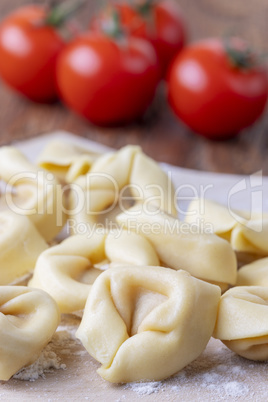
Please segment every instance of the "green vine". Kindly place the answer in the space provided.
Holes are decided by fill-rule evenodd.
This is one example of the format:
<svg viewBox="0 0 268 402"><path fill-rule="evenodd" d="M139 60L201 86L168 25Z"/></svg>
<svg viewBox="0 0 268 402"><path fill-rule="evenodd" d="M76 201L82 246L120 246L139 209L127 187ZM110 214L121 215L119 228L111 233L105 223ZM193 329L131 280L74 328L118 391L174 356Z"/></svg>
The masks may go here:
<svg viewBox="0 0 268 402"><path fill-rule="evenodd" d="M69 1L65 1L59 4L55 4L55 1L53 2L52 3L48 13L44 21L45 25L49 25L55 27L60 27L77 12L80 8L86 4L86 0L79 0L75 1L71 0Z"/></svg>
<svg viewBox="0 0 268 402"><path fill-rule="evenodd" d="M152 8L156 1L154 0L142 0L144 1L137 2L137 0L134 4L134 7L136 11L140 14L144 16L146 16L151 13Z"/></svg>
<svg viewBox="0 0 268 402"><path fill-rule="evenodd" d="M103 32L107 35L112 37L118 39L124 36L124 30L122 29L120 13L117 9L113 7L109 12L102 22L101 28Z"/></svg>

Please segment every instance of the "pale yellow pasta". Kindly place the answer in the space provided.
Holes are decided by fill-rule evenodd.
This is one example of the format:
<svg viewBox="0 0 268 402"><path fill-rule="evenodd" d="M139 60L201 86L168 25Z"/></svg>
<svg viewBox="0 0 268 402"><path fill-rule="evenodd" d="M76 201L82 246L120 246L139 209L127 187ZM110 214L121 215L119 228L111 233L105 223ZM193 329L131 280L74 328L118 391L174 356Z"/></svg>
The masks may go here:
<svg viewBox="0 0 268 402"><path fill-rule="evenodd" d="M75 180L81 175L87 174L95 160L101 155L98 153L88 151L68 142L58 141L55 140L48 143L39 156L37 161L39 166L45 169L50 171L54 174L60 179L69 183L73 182Z"/></svg>
<svg viewBox="0 0 268 402"><path fill-rule="evenodd" d="M115 231L108 234L103 230L99 230L92 233L90 237L75 235L67 239L60 244L52 247L40 255L35 268L34 273L29 285L47 291L57 302L62 313L70 313L83 309L88 295L97 276L102 272L101 264L107 265L107 261L114 264L145 265L150 265L159 264L158 258L153 248L145 238L134 233L128 233L125 231Z"/></svg>
<svg viewBox="0 0 268 402"><path fill-rule="evenodd" d="M238 272L237 283L238 286L264 286L268 287L268 258L263 258L246 265L245 265L240 268Z"/></svg>
<svg viewBox="0 0 268 402"><path fill-rule="evenodd" d="M117 383L136 381L157 380L162 380L174 374L200 355L205 348L211 336L214 327L220 295L220 288L192 277L186 271L175 271L169 268L157 267L126 267L112 268L101 274L95 282L89 295L81 323L76 334L91 356L101 363L98 373L106 380Z"/></svg>
<svg viewBox="0 0 268 402"><path fill-rule="evenodd" d="M0 286L0 380L7 380L19 370L25 366L32 364L38 357L39 354L51 339L60 321L60 316L57 305L51 297L43 291L22 286Z"/></svg>
<svg viewBox="0 0 268 402"><path fill-rule="evenodd" d="M92 228L106 212L114 212L117 205L120 213L129 207L129 198L132 198L132 203L142 200L148 204L156 206L166 211L171 214L176 215L177 213L175 206L175 194L174 189L169 177L163 172L157 163L143 153L139 147L129 145L116 152L106 153L95 161L87 175L78 178L71 188L69 203L70 205L70 217L76 222L72 227L72 233L79 234L79 224L83 225L87 224Z"/></svg>
<svg viewBox="0 0 268 402"><path fill-rule="evenodd" d="M61 186L52 174L41 169L30 163L24 155L18 149L7 146L0 148L0 178L7 183L7 190L2 196L5 200L5 209L10 209L14 212L20 215L26 215L29 217L43 237L47 240L53 239L61 230L65 223L66 218L64 212L64 199Z"/></svg>
<svg viewBox="0 0 268 402"><path fill-rule="evenodd" d="M237 224L233 229L230 235L230 245L231 243L233 249L237 252L239 256L243 253L262 255L263 254L261 250L254 245L254 240L252 243L245 235L245 226L238 223Z"/></svg>
<svg viewBox="0 0 268 402"><path fill-rule="evenodd" d="M118 263L134 265L160 265L160 262L154 249L150 242L144 237L133 232L129 232L125 230L114 230L108 233L105 242L105 253L108 259L114 263Z"/></svg>
<svg viewBox="0 0 268 402"><path fill-rule="evenodd" d="M231 232L235 226L237 222L233 216L231 215L226 207L213 201L206 199L202 198L198 199L193 199L188 206L187 213L185 217L185 222L192 224L200 222L205 222L210 225L211 232L230 240Z"/></svg>
<svg viewBox="0 0 268 402"><path fill-rule="evenodd" d="M190 203L185 220L190 224L203 222L210 225L212 232L228 240L234 250L240 253L249 253L261 256L268 255L268 244L267 240L268 232L268 215L266 214L252 213L249 220L245 211L229 211L228 208L210 200L202 199L195 199Z"/></svg>
<svg viewBox="0 0 268 402"><path fill-rule="evenodd" d="M155 213L152 213L152 206L149 214L142 203L133 207L124 213L117 216L117 222L128 230L132 230L146 237L153 246L162 264L174 269L182 269L187 271L194 276L201 279L221 285L223 290L231 284L235 285L237 277L237 267L236 256L229 243L214 234L198 233L192 233L190 224L183 222L163 212L155 209Z"/></svg>
<svg viewBox="0 0 268 402"><path fill-rule="evenodd" d="M252 360L268 360L268 288L260 286L237 286L227 291L221 298L215 327L213 335L216 338L221 340L226 346L239 355Z"/></svg>
<svg viewBox="0 0 268 402"><path fill-rule="evenodd" d="M243 236L246 240L251 246L254 253L261 255L268 255L268 219L265 213L262 219L256 218L248 221L246 225L239 225ZM247 251L247 247L246 249L241 251Z"/></svg>
<svg viewBox="0 0 268 402"><path fill-rule="evenodd" d="M40 253L44 251L48 246L31 221L25 216L21 215L17 215L10 211L0 212L0 285L6 285L17 280L24 275L32 271L33 271L36 261Z"/></svg>

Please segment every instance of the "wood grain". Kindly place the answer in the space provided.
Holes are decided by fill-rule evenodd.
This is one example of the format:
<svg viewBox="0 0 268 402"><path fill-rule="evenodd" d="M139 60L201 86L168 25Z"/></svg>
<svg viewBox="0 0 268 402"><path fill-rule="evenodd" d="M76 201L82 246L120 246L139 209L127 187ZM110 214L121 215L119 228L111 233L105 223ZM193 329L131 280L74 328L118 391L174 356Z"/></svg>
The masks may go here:
<svg viewBox="0 0 268 402"><path fill-rule="evenodd" d="M228 141L214 142L209 141L192 133L177 120L170 110L166 100L164 88L160 88L152 108L143 120L126 127L107 128L103 129L90 124L66 109L62 104L44 105L31 103L15 94L2 83L0 83L0 145L27 138L46 132L58 129L63 129L113 147L118 148L126 144L140 144L145 152L157 160L188 168L218 172L249 174L262 169L264 174L268 174L268 160L267 156L268 140L268 110L254 126L246 130L234 139ZM245 37L259 52L266 53L268 46L267 40L268 28L267 24L268 4L265 0L257 0L253 2L249 0L228 0L222 1L216 0L201 0L193 2L186 0L179 0L180 4L189 26L189 40L210 36L221 35L232 32ZM19 5L27 4L28 0L2 0L0 4L0 13L1 19ZM77 16L82 26L86 27L97 3L92 0L87 3L86 8Z"/></svg>

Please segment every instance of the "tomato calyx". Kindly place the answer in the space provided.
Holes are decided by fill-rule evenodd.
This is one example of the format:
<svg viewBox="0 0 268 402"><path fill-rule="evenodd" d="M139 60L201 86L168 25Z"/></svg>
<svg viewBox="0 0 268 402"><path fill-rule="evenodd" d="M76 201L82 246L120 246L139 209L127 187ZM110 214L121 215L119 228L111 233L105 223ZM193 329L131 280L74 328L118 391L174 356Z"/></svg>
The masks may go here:
<svg viewBox="0 0 268 402"><path fill-rule="evenodd" d="M49 9L45 19L42 23L46 26L51 26L57 28L62 27L66 21L70 19L78 10L86 4L86 0L77 0L75 1L71 0L58 4L53 4L56 2L52 2Z"/></svg>
<svg viewBox="0 0 268 402"><path fill-rule="evenodd" d="M106 11L105 15L101 22L100 23L100 28L102 32L106 35L115 39L121 39L121 38L126 36L126 33L122 26L120 13L119 12L116 8L110 7Z"/></svg>
<svg viewBox="0 0 268 402"><path fill-rule="evenodd" d="M154 37L156 33L156 23L154 9L155 6L158 2L158 0L136 0L132 6L136 13L146 22L147 26L147 32Z"/></svg>
<svg viewBox="0 0 268 402"><path fill-rule="evenodd" d="M141 1L137 1L134 5L134 9L141 15L145 17L147 17L152 11L152 9L156 2L156 0L139 0Z"/></svg>
<svg viewBox="0 0 268 402"><path fill-rule="evenodd" d="M250 48L247 43L237 38L231 38L224 41L224 45L225 51L231 66L237 69L245 72L250 70L256 66L256 56Z"/></svg>

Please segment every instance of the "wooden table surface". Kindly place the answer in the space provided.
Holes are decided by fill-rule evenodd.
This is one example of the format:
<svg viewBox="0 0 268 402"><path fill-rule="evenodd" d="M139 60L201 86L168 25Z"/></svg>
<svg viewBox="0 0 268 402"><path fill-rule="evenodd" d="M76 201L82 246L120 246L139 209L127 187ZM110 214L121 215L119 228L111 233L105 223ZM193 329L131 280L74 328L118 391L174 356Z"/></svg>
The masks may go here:
<svg viewBox="0 0 268 402"><path fill-rule="evenodd" d="M22 98L10 91L4 84L0 82L0 145L27 138L43 133L59 129L63 129L113 147L118 148L126 144L140 144L145 152L157 160L188 168L218 172L245 174L249 174L262 169L264 174L268 174L268 160L266 156L268 144L268 110L254 126L246 130L237 137L229 141L213 142L198 136L191 132L178 121L170 110L165 99L163 87L159 92L152 110L141 122L134 123L126 127L108 128L103 129L90 124L68 110L61 104L46 105L34 104ZM268 3L263 0L224 0L200 0L196 1L178 0L183 11L189 27L189 40L211 36L223 35L231 32L240 35L248 40L261 53L266 53L268 46L267 38L268 30L267 22L268 12ZM0 15L1 19L19 5L27 4L29 0L0 0ZM85 25L99 2L93 0L89 0L85 9L78 16L81 23Z"/></svg>

